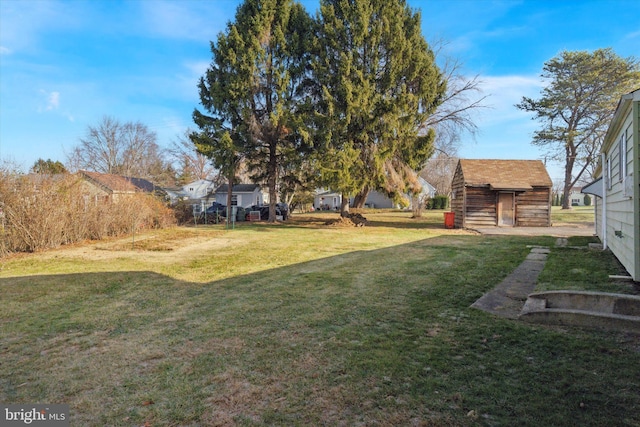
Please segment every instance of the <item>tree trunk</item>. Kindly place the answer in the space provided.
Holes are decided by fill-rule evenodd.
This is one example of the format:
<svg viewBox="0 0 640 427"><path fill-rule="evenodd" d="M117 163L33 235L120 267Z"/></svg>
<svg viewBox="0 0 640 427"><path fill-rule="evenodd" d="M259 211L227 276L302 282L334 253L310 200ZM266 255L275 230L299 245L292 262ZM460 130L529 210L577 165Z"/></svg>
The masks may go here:
<svg viewBox="0 0 640 427"><path fill-rule="evenodd" d="M341 212L341 217L348 217L350 212L349 211L349 195L343 192L342 194L341 207L340 214Z"/></svg>
<svg viewBox="0 0 640 427"><path fill-rule="evenodd" d="M369 187L364 187L354 198L353 207L356 208L363 208L366 201L369 193L370 191Z"/></svg>
<svg viewBox="0 0 640 427"><path fill-rule="evenodd" d="M565 171L564 186L564 198L562 204L562 209L571 209L571 204L570 193L572 181L572 172L575 160L575 154L571 148L571 144L567 142L566 151Z"/></svg>
<svg viewBox="0 0 640 427"><path fill-rule="evenodd" d="M277 193L276 189L277 179L277 168L276 143L272 141L269 145L269 152L268 175L267 182L268 180L269 198L269 217L268 222L272 223L276 221L276 213Z"/></svg>
<svg viewBox="0 0 640 427"><path fill-rule="evenodd" d="M424 204L422 198L416 195L412 195L411 200L412 204L412 208L413 218L421 218L422 216Z"/></svg>
<svg viewBox="0 0 640 427"><path fill-rule="evenodd" d="M227 177L228 184L227 201L227 210L226 221L227 225L229 225L231 221L232 206L233 192L233 188L235 180L235 175L232 171Z"/></svg>

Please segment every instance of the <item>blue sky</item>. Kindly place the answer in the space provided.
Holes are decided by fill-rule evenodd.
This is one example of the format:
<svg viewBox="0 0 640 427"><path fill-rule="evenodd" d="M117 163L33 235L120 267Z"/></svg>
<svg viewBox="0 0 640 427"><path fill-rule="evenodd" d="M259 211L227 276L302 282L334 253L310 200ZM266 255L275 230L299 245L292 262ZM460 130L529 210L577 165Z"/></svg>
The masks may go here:
<svg viewBox="0 0 640 427"><path fill-rule="evenodd" d="M196 84L211 60L210 43L234 16L240 0L68 0L60 1L20 0L0 0L0 160L11 160L26 170L39 158L66 161L66 156L85 133L89 125L96 125L105 114L123 121L140 121L156 132L160 146L167 146L192 125L191 114L199 102ZM538 125L530 115L515 108L522 96L538 97L542 84L539 76L544 62L566 50L592 50L611 46L619 56L640 56L640 0L540 0L502 1L480 0L408 0L411 7L421 10L426 41L447 40L444 54L458 58L469 76L479 75L489 108L475 117L480 131L475 139L465 135L460 154L464 158L541 159L544 154L529 142ZM562 176L561 165L549 163L548 168L554 181ZM318 0L304 0L307 10L314 14L318 6Z"/></svg>

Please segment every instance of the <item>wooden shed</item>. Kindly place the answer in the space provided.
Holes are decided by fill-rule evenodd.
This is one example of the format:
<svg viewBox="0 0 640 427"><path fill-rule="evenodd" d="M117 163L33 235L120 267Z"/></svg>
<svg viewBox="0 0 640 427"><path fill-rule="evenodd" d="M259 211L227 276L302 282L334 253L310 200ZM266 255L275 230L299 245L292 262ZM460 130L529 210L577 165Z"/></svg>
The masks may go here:
<svg viewBox="0 0 640 427"><path fill-rule="evenodd" d="M481 160L461 159L458 163L452 182L451 209L455 214L455 228L468 228L492 226L533 226L538 227L551 226L552 182L543 163L538 160Z"/></svg>

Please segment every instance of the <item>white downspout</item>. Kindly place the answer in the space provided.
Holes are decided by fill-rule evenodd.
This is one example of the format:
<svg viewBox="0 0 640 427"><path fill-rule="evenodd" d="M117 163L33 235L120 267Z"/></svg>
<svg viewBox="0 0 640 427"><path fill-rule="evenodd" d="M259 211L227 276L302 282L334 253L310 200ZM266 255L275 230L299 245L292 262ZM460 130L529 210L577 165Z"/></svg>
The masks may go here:
<svg viewBox="0 0 640 427"><path fill-rule="evenodd" d="M602 181L603 188L602 199L602 223L603 249L606 250L608 246L607 245L607 192L608 182L610 178L608 175L608 170L606 162L606 154L602 153L601 155L603 174L604 179Z"/></svg>

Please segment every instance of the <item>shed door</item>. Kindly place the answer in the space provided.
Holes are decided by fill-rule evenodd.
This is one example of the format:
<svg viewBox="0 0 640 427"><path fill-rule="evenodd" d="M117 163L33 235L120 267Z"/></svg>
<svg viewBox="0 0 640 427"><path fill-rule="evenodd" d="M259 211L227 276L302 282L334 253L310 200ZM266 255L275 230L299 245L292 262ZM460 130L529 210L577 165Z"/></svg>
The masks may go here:
<svg viewBox="0 0 640 427"><path fill-rule="evenodd" d="M514 200L514 193L498 193L498 226L514 226L515 209Z"/></svg>

